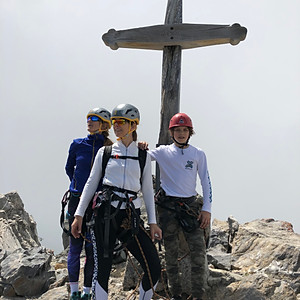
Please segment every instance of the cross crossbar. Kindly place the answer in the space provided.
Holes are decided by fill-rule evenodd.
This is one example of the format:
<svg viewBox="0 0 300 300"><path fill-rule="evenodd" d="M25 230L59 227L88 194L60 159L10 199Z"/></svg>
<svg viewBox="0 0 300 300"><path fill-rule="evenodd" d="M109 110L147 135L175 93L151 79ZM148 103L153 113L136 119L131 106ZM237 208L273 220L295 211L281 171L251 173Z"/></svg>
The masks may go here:
<svg viewBox="0 0 300 300"><path fill-rule="evenodd" d="M116 50L119 48L129 48L155 50L163 50L165 46L179 46L183 49L187 49L229 43L232 45L237 45L238 43L246 38L247 29L236 23L231 26L227 25L222 25L190 24L183 23L179 24L169 24L150 26L117 31L114 29L110 29L107 33L102 36L104 43L112 49Z"/></svg>
<svg viewBox="0 0 300 300"><path fill-rule="evenodd" d="M161 103L161 111L160 130L158 144L168 144L172 142L168 130L169 122L172 116L180 110L180 91L181 61L182 49L186 49L230 43L232 45L237 45L246 38L247 33L247 29L236 23L232 25L194 24L182 23L182 0L168 0L165 20L165 24L121 30L110 29L107 33L103 34L102 38L105 44L114 50L121 48L129 48L155 50L163 50L163 56Z"/></svg>

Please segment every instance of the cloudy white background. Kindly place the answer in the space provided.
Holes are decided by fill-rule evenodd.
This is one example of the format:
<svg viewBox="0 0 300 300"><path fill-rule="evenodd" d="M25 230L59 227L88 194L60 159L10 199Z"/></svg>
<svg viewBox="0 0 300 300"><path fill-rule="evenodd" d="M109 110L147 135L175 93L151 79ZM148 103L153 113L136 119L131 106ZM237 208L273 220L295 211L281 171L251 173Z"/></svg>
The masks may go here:
<svg viewBox="0 0 300 300"><path fill-rule="evenodd" d="M60 200L69 184L64 168L70 143L74 138L83 137L87 134L85 116L90 108L101 106L111 110L119 103L132 103L141 110L141 124L138 129L139 139L148 141L152 148L157 143L159 130L162 52L145 50L121 49L114 51L104 45L100 37L111 28L124 29L164 23L167 0L112 0L108 1L82 0L0 0L0 8L0 193L4 194L16 190L23 200L25 207L38 224L38 232L43 245L58 252L62 250L61 231L59 226ZM206 151L213 188L213 217L225 221L231 214L241 223L260 218L271 218L291 222L296 232L300 232L299 204L300 146L299 134L300 122L300 20L299 16L300 2L295 0L275 1L232 0L222 1L183 0L183 22L205 24L228 24L239 23L248 29L247 39L236 46L223 45L182 51L181 110L192 117L196 133L190 142Z"/></svg>

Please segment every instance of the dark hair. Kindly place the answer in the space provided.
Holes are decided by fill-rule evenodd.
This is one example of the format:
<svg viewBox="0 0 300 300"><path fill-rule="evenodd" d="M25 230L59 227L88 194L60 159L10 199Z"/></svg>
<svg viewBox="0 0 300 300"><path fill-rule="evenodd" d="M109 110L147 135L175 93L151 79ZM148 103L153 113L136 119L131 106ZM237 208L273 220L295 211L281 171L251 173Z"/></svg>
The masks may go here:
<svg viewBox="0 0 300 300"><path fill-rule="evenodd" d="M109 133L108 131L103 131L102 134L104 137L104 141L103 145L105 146L109 146L113 144L113 143L110 139L109 137L108 139Z"/></svg>
<svg viewBox="0 0 300 300"><path fill-rule="evenodd" d="M133 141L137 141L137 134L136 130L132 132L132 135Z"/></svg>
<svg viewBox="0 0 300 300"><path fill-rule="evenodd" d="M195 131L192 129L194 128L188 127L189 131L189 136L191 137L194 133L195 135ZM169 129L171 132L173 136L174 134L174 129L177 127L171 127L173 128Z"/></svg>
<svg viewBox="0 0 300 300"><path fill-rule="evenodd" d="M135 129L132 133L132 135L133 141L137 141L137 133ZM131 127L132 125L133 124L138 124L134 121L129 123L131 123Z"/></svg>

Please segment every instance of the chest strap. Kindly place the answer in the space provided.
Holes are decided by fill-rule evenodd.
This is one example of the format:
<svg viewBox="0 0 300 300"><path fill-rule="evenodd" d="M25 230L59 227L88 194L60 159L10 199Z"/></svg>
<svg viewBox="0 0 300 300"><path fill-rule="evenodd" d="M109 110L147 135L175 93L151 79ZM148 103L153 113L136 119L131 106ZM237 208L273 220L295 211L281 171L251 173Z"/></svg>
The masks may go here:
<svg viewBox="0 0 300 300"><path fill-rule="evenodd" d="M122 200L123 198L125 203L127 199L128 196L130 198L128 199L135 200L137 197L137 192L130 190L113 186L105 185L103 185L103 189L107 189L107 190L115 192L120 192L125 194L126 198L118 197L121 198L116 200ZM129 195L127 194L134 195L130 197L129 196Z"/></svg>

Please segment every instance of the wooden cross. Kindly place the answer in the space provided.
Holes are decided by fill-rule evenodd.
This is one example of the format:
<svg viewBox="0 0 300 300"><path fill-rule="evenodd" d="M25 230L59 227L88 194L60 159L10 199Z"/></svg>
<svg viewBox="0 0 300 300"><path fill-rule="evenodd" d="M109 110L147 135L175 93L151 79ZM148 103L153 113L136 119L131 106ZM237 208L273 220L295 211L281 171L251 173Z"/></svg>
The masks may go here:
<svg viewBox="0 0 300 300"><path fill-rule="evenodd" d="M167 9L165 19L165 24L117 31L111 28L107 33L102 36L104 43L115 51L119 48L130 48L156 50L163 50L162 82L161 101L161 118L159 139L157 144L170 144L171 140L168 131L168 127L171 117L179 111L180 94L181 57L182 49L187 49L229 43L234 46L246 38L247 29L237 24L227 25L182 24L182 0L168 0Z"/></svg>

